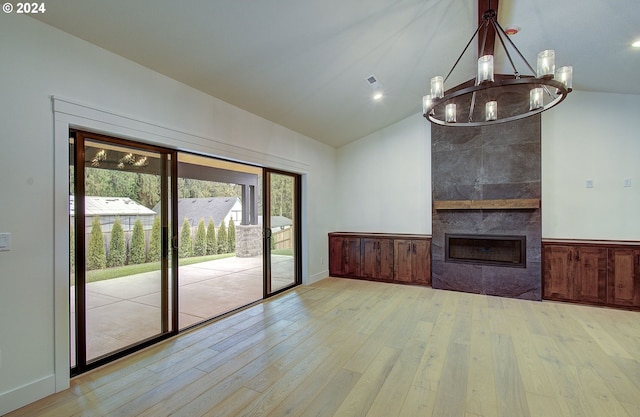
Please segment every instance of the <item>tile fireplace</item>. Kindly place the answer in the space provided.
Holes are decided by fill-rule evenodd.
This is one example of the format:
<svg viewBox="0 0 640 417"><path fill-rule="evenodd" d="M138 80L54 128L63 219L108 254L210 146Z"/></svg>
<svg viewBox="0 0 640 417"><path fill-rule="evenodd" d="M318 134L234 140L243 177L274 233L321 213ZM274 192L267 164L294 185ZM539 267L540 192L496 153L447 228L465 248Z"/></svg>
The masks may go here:
<svg viewBox="0 0 640 417"><path fill-rule="evenodd" d="M534 300L541 299L541 132L541 120L539 115L522 120L483 127L449 127L432 125L432 200L434 204L432 218L432 286L436 288Z"/></svg>

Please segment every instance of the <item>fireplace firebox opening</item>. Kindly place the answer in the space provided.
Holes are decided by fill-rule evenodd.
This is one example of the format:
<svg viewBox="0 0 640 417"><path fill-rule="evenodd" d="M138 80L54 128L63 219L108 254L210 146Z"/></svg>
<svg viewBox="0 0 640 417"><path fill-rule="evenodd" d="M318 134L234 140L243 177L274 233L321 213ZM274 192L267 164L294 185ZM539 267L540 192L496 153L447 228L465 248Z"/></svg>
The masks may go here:
<svg viewBox="0 0 640 417"><path fill-rule="evenodd" d="M526 236L483 235L461 234L445 234L445 261L449 262L468 263L486 265L526 268Z"/></svg>

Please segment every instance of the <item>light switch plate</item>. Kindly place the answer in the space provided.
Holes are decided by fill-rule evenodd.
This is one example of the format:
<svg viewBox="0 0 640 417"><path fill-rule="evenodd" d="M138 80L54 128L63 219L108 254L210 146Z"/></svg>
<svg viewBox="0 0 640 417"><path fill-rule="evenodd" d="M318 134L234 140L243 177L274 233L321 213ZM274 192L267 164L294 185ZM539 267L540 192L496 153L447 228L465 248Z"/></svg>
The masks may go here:
<svg viewBox="0 0 640 417"><path fill-rule="evenodd" d="M586 188L592 188L594 187L594 183L593 180L586 180Z"/></svg>
<svg viewBox="0 0 640 417"><path fill-rule="evenodd" d="M9 233L0 233L0 251L10 251L11 249L11 234Z"/></svg>
<svg viewBox="0 0 640 417"><path fill-rule="evenodd" d="M623 186L626 187L631 187L631 178L625 178L623 181Z"/></svg>

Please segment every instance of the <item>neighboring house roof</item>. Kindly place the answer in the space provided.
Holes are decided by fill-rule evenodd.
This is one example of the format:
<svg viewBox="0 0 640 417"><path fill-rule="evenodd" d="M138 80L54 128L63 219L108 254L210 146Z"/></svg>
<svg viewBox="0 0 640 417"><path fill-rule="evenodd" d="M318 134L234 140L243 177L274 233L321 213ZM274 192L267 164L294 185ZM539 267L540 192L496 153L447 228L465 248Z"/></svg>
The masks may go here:
<svg viewBox="0 0 640 417"><path fill-rule="evenodd" d="M282 216L271 216L270 220L271 228L282 227L291 226L292 224L292 220L286 217ZM261 226L262 224L262 216L258 216L258 222Z"/></svg>
<svg viewBox="0 0 640 417"><path fill-rule="evenodd" d="M202 218L208 224L209 219L213 217L216 227L219 227L221 223L228 215L234 206L237 204L241 207L241 200L237 197L211 197L207 198L182 198L178 199L178 217L181 225L185 217L189 220L192 225L196 225ZM153 211L159 211L159 205L155 206Z"/></svg>
<svg viewBox="0 0 640 417"><path fill-rule="evenodd" d="M156 212L126 197L109 197L85 196L85 216L155 216ZM73 216L75 212L75 207L74 196L70 196L70 214Z"/></svg>

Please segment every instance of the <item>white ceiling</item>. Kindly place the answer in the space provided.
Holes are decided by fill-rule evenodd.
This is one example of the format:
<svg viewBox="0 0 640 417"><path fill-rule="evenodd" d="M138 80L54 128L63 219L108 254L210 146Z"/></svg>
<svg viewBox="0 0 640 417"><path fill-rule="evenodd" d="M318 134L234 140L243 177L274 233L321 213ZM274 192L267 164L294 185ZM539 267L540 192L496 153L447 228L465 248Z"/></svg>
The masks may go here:
<svg viewBox="0 0 640 417"><path fill-rule="evenodd" d="M248 111L330 145L338 147L421 111L421 100L430 77L447 73L477 27L477 1L469 0L57 0L46 3L46 13L34 16L40 20ZM631 41L640 40L640 0L500 0L499 20L503 27L516 23L522 30L512 39L533 67L538 50L556 49L556 65L574 65L574 90L640 94L640 49L630 48ZM471 48L452 76L448 88L475 75L475 49ZM372 102L372 89L364 79L373 74L383 84L385 95L383 102ZM528 72L516 61L520 73Z"/></svg>

